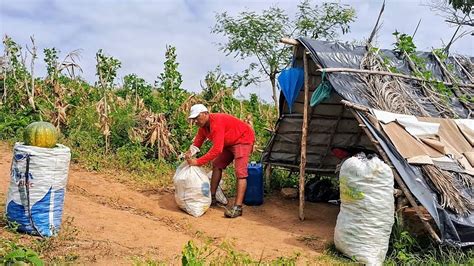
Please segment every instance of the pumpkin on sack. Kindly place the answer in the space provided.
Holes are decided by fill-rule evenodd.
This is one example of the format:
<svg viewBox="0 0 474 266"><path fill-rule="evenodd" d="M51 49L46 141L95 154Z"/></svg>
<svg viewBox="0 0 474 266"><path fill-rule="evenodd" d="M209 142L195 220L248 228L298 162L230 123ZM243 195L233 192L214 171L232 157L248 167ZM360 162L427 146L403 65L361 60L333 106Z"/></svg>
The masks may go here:
<svg viewBox="0 0 474 266"><path fill-rule="evenodd" d="M33 122L26 127L24 134L24 144L28 145L47 148L52 148L56 146L58 135L56 128L51 123L47 122Z"/></svg>

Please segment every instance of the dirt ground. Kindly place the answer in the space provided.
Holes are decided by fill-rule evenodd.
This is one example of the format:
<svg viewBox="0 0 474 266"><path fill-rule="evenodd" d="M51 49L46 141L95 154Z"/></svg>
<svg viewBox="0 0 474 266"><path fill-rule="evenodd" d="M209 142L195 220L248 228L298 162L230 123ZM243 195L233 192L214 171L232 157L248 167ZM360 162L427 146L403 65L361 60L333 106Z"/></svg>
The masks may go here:
<svg viewBox="0 0 474 266"><path fill-rule="evenodd" d="M179 264L182 248L190 240L194 240L198 243L211 242L213 246L225 241L233 244L237 251L249 253L252 257L267 260L283 256L291 256L298 252L305 258L319 256L326 245L332 241L338 207L328 204L306 203L306 220L302 222L298 219L298 201L280 198L276 195L265 198L265 203L258 207L244 206L244 216L234 219L225 219L221 208L211 208L203 217L195 218L181 211L175 203L173 193L168 191L140 191L117 181L112 176L85 171L77 165L72 164L70 169L63 218L63 227L67 220L67 225L63 229L72 232L63 248L68 252L78 255L77 263L105 265L118 264L130 264L139 257L141 261L147 258L174 264ZM10 179L9 175L12 153L11 149L5 144L0 144L0 200L4 201Z"/></svg>

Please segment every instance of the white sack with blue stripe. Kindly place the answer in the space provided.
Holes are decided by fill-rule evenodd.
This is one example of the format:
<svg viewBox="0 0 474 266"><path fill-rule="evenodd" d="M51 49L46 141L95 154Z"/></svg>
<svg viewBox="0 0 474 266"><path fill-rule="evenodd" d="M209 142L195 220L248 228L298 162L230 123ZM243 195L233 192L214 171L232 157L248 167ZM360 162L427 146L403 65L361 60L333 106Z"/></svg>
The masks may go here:
<svg viewBox="0 0 474 266"><path fill-rule="evenodd" d="M56 235L59 231L61 224L68 173L71 155L68 147L59 144L54 148L46 148L24 145L21 143L15 143L11 168L10 181L6 204L6 217L9 223L18 225L18 231L47 237Z"/></svg>

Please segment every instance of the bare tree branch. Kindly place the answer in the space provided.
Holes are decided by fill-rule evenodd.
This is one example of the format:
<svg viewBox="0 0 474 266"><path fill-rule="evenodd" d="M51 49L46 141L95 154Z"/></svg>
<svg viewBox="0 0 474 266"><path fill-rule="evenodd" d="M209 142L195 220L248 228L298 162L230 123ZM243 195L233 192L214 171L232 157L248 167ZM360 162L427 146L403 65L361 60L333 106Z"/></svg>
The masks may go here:
<svg viewBox="0 0 474 266"><path fill-rule="evenodd" d="M369 38L367 42L369 46L370 44L371 46L373 38L375 37L376 33L379 29L382 26L380 25L379 27L379 22L382 15L384 11L385 4L385 0L384 0L375 25Z"/></svg>

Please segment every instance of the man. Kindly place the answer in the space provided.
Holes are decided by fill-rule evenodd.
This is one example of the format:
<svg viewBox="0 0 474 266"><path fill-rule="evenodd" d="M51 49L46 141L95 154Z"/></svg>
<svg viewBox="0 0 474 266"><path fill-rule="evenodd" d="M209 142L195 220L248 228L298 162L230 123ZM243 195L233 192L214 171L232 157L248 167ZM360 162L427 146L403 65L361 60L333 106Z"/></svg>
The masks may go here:
<svg viewBox="0 0 474 266"><path fill-rule="evenodd" d="M201 166L213 160L213 168L211 182L212 205L218 204L215 197L217 188L222 176L222 171L234 160L235 173L237 180L237 193L233 207L225 211L225 216L229 218L234 218L242 215L242 205L247 185L247 179L248 175L247 166L252 151L255 138L253 130L249 125L235 117L227 114L219 113L214 113L210 114L207 108L201 104L191 106L189 118L200 128L193 142L193 146L200 148L206 139L210 140L213 144L211 148L206 154L199 158L195 159L191 159L192 147L186 154L186 158L189 165L196 166Z"/></svg>

